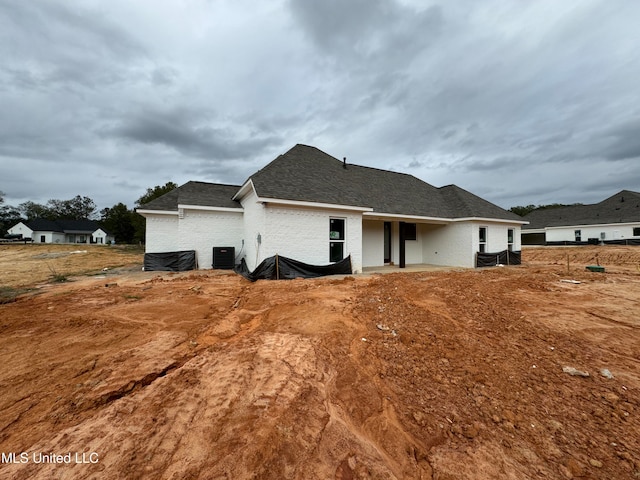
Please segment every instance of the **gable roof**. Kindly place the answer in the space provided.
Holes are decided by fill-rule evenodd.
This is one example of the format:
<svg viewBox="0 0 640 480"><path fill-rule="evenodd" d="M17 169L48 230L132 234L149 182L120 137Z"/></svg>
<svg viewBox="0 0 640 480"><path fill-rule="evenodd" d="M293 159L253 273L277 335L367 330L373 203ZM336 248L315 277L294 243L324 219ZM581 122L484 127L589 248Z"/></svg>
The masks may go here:
<svg viewBox="0 0 640 480"><path fill-rule="evenodd" d="M411 175L346 163L331 156L314 147L298 144L254 174L250 178L259 197L354 206L371 208L377 213L446 218L482 217L520 221L520 217L453 185L437 188Z"/></svg>
<svg viewBox="0 0 640 480"><path fill-rule="evenodd" d="M453 216L459 218L477 217L484 218L495 218L522 221L521 217L494 204L455 185L449 185L440 188L440 193L445 202L453 212Z"/></svg>
<svg viewBox="0 0 640 480"><path fill-rule="evenodd" d="M77 220L67 219L51 220L40 218L36 219L26 220L22 222L33 231L47 231L63 233L74 233L89 234L101 228L98 222L94 220L83 219Z"/></svg>
<svg viewBox="0 0 640 480"><path fill-rule="evenodd" d="M529 221L529 225L524 226L523 229L542 229L546 227L571 226L621 223L640 222L640 193L628 190L623 190L597 204L577 205L563 207L534 210L522 218Z"/></svg>
<svg viewBox="0 0 640 480"><path fill-rule="evenodd" d="M249 177L244 186L251 182L259 198L339 205L373 209L374 213L404 216L416 216L449 219L462 218L488 218L522 222L522 218L454 185L437 188L411 175L347 163L339 160L314 147L298 144ZM235 199L241 191L241 186L191 181L142 206L139 210L177 211L179 205L193 205L228 208L242 208L240 202Z"/></svg>
<svg viewBox="0 0 640 480"><path fill-rule="evenodd" d="M230 185L193 181L189 181L181 186L139 207L144 210L176 211L179 205L193 205L224 208L242 208L240 203L232 199L241 186L235 185Z"/></svg>

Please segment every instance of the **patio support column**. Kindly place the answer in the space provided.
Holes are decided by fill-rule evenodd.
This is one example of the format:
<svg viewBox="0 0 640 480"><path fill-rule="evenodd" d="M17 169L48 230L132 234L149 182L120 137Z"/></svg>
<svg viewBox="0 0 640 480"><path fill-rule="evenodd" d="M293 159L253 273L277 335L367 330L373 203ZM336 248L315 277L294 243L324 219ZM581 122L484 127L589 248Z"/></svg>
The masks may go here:
<svg viewBox="0 0 640 480"><path fill-rule="evenodd" d="M405 268L406 263L405 256L405 222L399 222L399 268Z"/></svg>

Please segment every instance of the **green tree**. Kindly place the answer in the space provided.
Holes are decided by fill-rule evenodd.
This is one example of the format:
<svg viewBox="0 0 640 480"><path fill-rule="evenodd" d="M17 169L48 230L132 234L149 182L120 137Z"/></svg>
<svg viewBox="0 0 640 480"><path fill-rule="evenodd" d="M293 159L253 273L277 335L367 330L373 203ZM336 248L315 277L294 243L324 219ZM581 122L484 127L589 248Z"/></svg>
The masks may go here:
<svg viewBox="0 0 640 480"><path fill-rule="evenodd" d="M520 216L524 216L526 215L537 208L535 205L531 204L526 206L520 206L512 207L511 206L510 211Z"/></svg>
<svg viewBox="0 0 640 480"><path fill-rule="evenodd" d="M135 203L138 208L142 207L147 203L177 188L179 186L175 183L170 181L163 186L156 186L152 188L147 188L147 191ZM144 243L146 239L146 225L145 218L137 213L134 213L132 221L135 229L133 239L134 242L139 243Z"/></svg>
<svg viewBox="0 0 640 480"><path fill-rule="evenodd" d="M526 206L521 206L511 207L510 211L517 214L517 215L524 216L536 210L540 210L558 208L570 206L583 205L580 203L568 204L552 203L554 204L540 205L535 205L531 204Z"/></svg>
<svg viewBox="0 0 640 480"><path fill-rule="evenodd" d="M4 205L4 200L5 196L4 192L0 191L0 238L4 237L9 229L23 219L18 209L10 205Z"/></svg>
<svg viewBox="0 0 640 480"><path fill-rule="evenodd" d="M112 234L113 234L117 243L133 243L135 231L135 227L133 221L133 216L138 214L129 210L126 205L122 203L118 203L112 207L101 210L101 215L100 222L103 227Z"/></svg>
<svg viewBox="0 0 640 480"><path fill-rule="evenodd" d="M76 220L87 219L95 219L97 207L93 200L89 197L77 195L73 198L68 200L60 200L52 199L47 202L47 207L49 211L50 218L55 219L72 219Z"/></svg>
<svg viewBox="0 0 640 480"><path fill-rule="evenodd" d="M43 218L51 220L64 219L73 219L77 220L86 219L95 219L97 209L93 200L89 197L77 195L76 197L66 200L50 199L45 206L32 201L24 202L18 206L18 209L26 219L30 220L38 218Z"/></svg>
<svg viewBox="0 0 640 480"><path fill-rule="evenodd" d="M136 206L139 207L173 190L179 186L175 183L170 181L163 186L156 186L152 188L148 188L145 194L140 197L136 202Z"/></svg>
<svg viewBox="0 0 640 480"><path fill-rule="evenodd" d="M28 220L32 220L38 218L51 218L51 213L49 209L44 205L36 203L32 201L27 201L19 204L17 208L23 217Z"/></svg>

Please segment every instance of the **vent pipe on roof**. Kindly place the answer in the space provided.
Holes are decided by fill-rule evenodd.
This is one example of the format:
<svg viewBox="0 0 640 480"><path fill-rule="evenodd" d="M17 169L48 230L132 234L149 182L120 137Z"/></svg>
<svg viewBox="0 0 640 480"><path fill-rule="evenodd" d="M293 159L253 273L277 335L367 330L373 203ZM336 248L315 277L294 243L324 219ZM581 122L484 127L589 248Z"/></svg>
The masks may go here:
<svg viewBox="0 0 640 480"><path fill-rule="evenodd" d="M346 169L347 169L346 158L347 157L343 157L343 168Z"/></svg>

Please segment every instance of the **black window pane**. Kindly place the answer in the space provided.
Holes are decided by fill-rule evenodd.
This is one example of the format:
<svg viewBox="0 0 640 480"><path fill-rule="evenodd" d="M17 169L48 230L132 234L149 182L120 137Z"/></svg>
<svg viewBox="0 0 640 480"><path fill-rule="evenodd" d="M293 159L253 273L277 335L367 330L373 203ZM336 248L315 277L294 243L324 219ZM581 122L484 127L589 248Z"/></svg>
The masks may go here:
<svg viewBox="0 0 640 480"><path fill-rule="evenodd" d="M330 219L330 240L345 240L345 219Z"/></svg>
<svg viewBox="0 0 640 480"><path fill-rule="evenodd" d="M344 242L330 242L330 262L338 262L344 258Z"/></svg>
<svg viewBox="0 0 640 480"><path fill-rule="evenodd" d="M417 240L417 227L415 223L404 223L405 240Z"/></svg>

